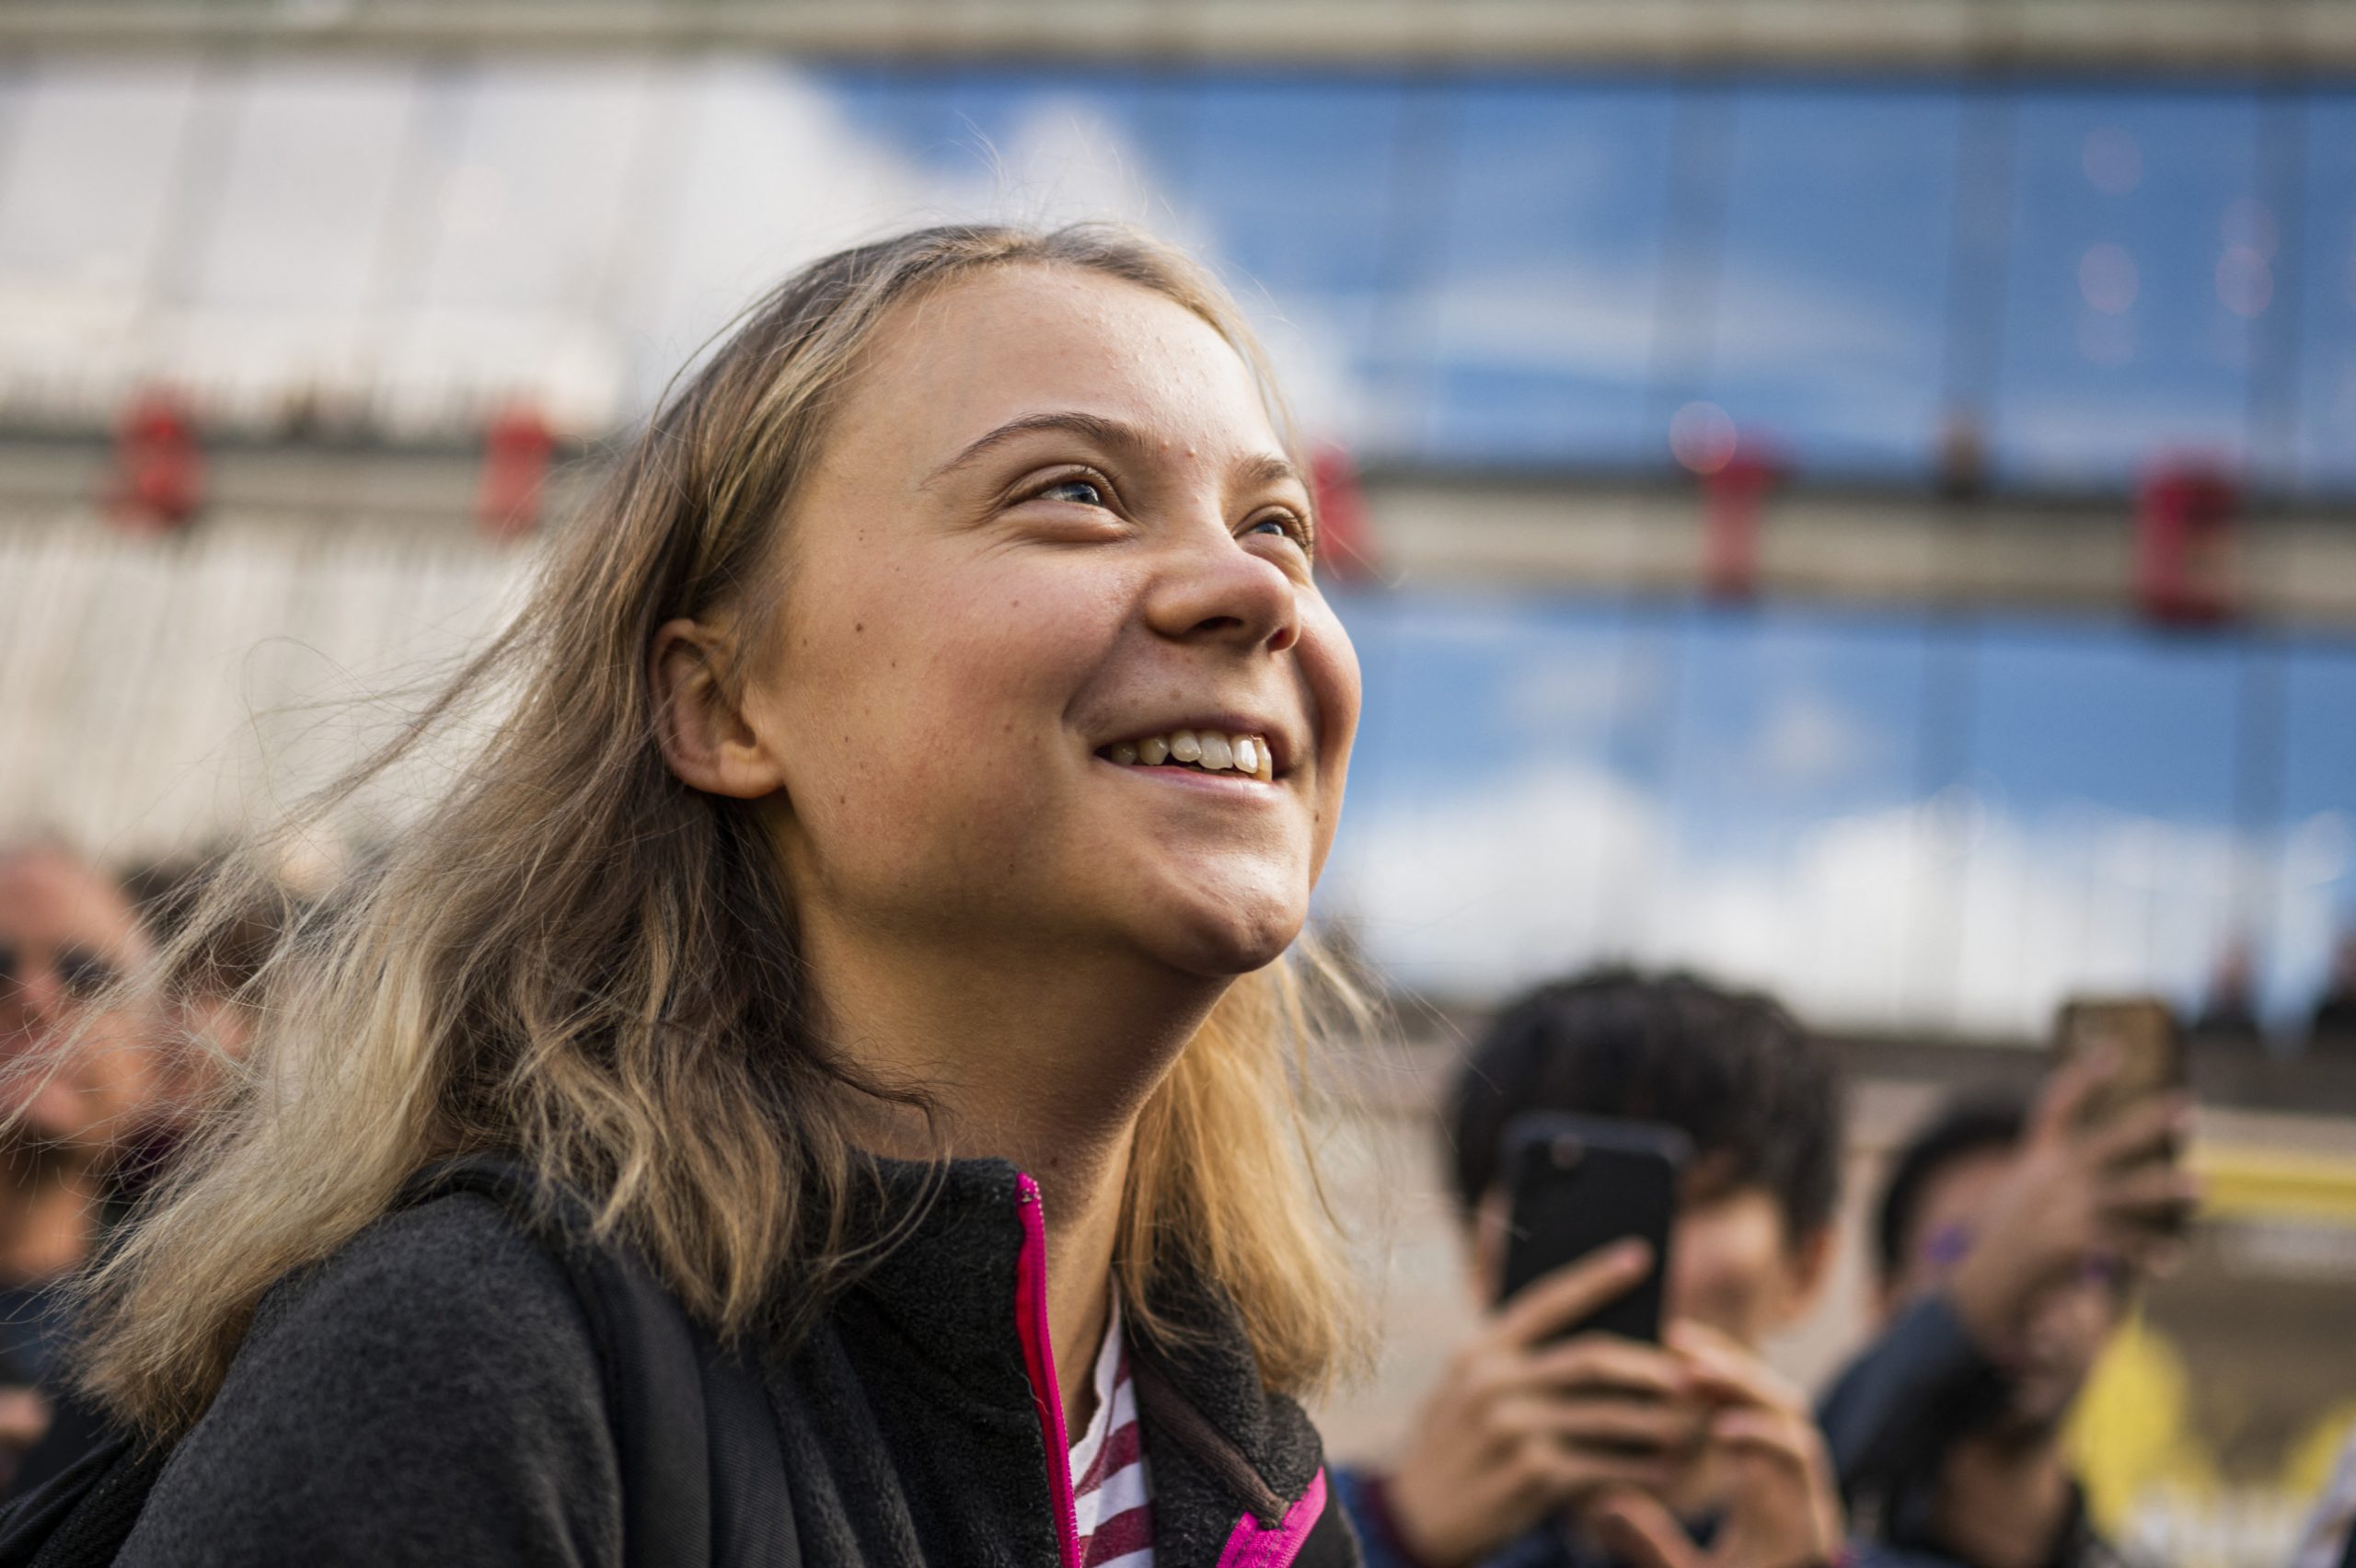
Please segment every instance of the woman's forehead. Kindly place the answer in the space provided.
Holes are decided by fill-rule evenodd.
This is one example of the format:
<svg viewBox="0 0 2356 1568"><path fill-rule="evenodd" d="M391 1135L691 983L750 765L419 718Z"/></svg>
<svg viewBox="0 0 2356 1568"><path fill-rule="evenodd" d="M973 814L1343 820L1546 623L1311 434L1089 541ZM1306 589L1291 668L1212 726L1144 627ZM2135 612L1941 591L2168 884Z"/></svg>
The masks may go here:
<svg viewBox="0 0 2356 1568"><path fill-rule="evenodd" d="M1084 407L1186 446L1275 448L1276 441L1257 382L1240 353L1215 328L1183 304L1138 284L1074 267L1022 264L998 267L950 282L904 306L884 322L844 412L847 433L937 445L944 455L1007 422L1050 409Z"/></svg>

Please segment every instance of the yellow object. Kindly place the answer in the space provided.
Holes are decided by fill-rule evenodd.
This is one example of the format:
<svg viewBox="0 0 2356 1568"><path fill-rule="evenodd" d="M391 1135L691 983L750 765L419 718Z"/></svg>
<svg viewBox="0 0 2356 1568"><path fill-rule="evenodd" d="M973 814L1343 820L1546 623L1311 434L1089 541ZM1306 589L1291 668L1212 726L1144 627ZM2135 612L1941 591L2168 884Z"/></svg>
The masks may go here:
<svg viewBox="0 0 2356 1568"><path fill-rule="evenodd" d="M2197 1149L2190 1162L2206 1185L2201 1213L2206 1216L2318 1222L2356 1228L2356 1160L2312 1155L2289 1155L2231 1147Z"/></svg>
<svg viewBox="0 0 2356 1568"><path fill-rule="evenodd" d="M2139 1309L2120 1329L2090 1376L2073 1412L2065 1440L2096 1525L2113 1538L2136 1535L2136 1524L2196 1534L2174 1542L2184 1562L2229 1563L2253 1560L2246 1550L2258 1539L2288 1528L2311 1507L2356 1419L2356 1402L2336 1401L2300 1425L2301 1435L2283 1450L2280 1469L2263 1480L2244 1478L2228 1487L2212 1447L2217 1435L2197 1430L2188 1358L2177 1343L2153 1326ZM2356 1230L2356 1159L2211 1146L2198 1148L2191 1162L2205 1182L2203 1218Z"/></svg>
<svg viewBox="0 0 2356 1568"><path fill-rule="evenodd" d="M2213 1494L2217 1487L2216 1470L2191 1430L2188 1375L2182 1355L2166 1337L2151 1329L2139 1311L2121 1327L2095 1367L2073 1409L2066 1436L2069 1452L2097 1527L2108 1534L2119 1533L2140 1496L2157 1483L2168 1482L2199 1495Z"/></svg>

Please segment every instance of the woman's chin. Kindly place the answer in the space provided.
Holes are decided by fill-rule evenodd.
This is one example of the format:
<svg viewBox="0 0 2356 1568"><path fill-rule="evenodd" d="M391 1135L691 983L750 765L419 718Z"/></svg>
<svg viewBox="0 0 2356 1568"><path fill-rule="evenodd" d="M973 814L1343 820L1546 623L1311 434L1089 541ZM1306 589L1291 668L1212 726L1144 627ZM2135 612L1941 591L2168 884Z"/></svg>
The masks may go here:
<svg viewBox="0 0 2356 1568"><path fill-rule="evenodd" d="M1169 911L1144 938L1147 949L1172 968L1205 978L1230 979L1264 968L1282 955L1302 930L1306 906L1294 901L1239 899L1230 901L1207 901L1188 909Z"/></svg>

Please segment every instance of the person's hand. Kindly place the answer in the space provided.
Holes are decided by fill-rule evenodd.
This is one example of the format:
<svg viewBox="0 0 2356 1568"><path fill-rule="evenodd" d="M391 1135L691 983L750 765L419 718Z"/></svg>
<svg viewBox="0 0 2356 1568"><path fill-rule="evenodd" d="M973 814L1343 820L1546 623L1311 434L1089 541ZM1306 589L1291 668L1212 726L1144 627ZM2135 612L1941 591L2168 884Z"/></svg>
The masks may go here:
<svg viewBox="0 0 2356 1568"><path fill-rule="evenodd" d="M1411 1555L1437 1568L1479 1561L1553 1514L1615 1486L1660 1490L1687 1459L1699 1438L1701 1413L1684 1362L1660 1348L1598 1333L1549 1343L1548 1336L1587 1317L1639 1281L1650 1265L1650 1248L1639 1239L1610 1247L1533 1284L1500 1310L1456 1356L1419 1418L1414 1443L1386 1483L1390 1517Z"/></svg>
<svg viewBox="0 0 2356 1568"><path fill-rule="evenodd" d="M1947 1284L1948 1296L1975 1343L1999 1363L2015 1358L2036 1297L2049 1285L2103 1259L2137 1273L2163 1266L2180 1246L2181 1228L2200 1200L2199 1181L2177 1165L2177 1149L2189 1124L2190 1101L2179 1093L2136 1101L2100 1123L2085 1123L2085 1107L2115 1069L2115 1062L2092 1056L2057 1073L2033 1111L2018 1157L1992 1194L1976 1236Z"/></svg>
<svg viewBox="0 0 2356 1568"><path fill-rule="evenodd" d="M1703 1325L1687 1322L1673 1326L1669 1342L1688 1366L1696 1393L1713 1407L1706 1429L1706 1453L1725 1484L1721 1525L1706 1550L1696 1545L1682 1524L1656 1495L1634 1490L1613 1491L1598 1499L1589 1520L1607 1544L1645 1568L1794 1568L1833 1563L1842 1553L1845 1528L1829 1456L1803 1394L1736 1343Z"/></svg>

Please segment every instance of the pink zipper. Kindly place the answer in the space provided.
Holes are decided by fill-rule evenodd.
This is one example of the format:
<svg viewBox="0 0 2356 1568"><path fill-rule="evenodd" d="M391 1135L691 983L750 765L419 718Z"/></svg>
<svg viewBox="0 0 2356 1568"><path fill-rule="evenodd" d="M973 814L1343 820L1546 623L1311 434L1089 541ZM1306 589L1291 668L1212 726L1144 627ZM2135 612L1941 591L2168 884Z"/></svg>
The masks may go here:
<svg viewBox="0 0 2356 1568"><path fill-rule="evenodd" d="M1322 1468L1315 1472L1307 1490L1274 1526L1264 1525L1248 1512L1239 1520L1218 1559L1217 1568L1288 1568L1297 1559L1327 1505L1326 1475Z"/></svg>
<svg viewBox="0 0 2356 1568"><path fill-rule="evenodd" d="M1016 1287L1017 1329L1047 1452L1048 1481L1059 1515L1059 1536L1063 1568L1082 1568L1068 1437L1049 1332L1045 1227L1041 1195L1036 1182L1027 1173L1018 1173L1018 1205L1023 1232Z"/></svg>

